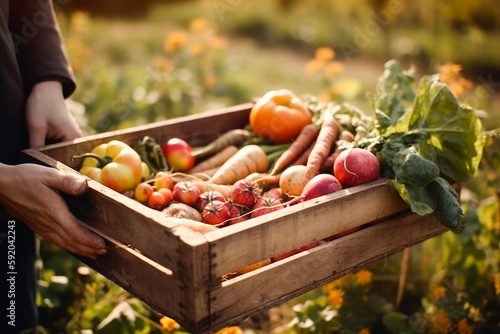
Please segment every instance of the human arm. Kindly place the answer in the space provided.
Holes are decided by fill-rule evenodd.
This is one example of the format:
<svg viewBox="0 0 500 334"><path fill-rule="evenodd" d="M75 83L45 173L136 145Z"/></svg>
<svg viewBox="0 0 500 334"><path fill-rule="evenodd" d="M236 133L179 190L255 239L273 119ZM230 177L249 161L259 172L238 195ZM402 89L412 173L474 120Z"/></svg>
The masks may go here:
<svg viewBox="0 0 500 334"><path fill-rule="evenodd" d="M75 139L83 135L77 123L71 114L67 109L65 103L61 83L57 81L44 81L35 85L31 91L26 103L25 110L26 121L29 134L29 145L33 148L44 146L45 142L55 142Z"/></svg>
<svg viewBox="0 0 500 334"><path fill-rule="evenodd" d="M76 87L76 80L72 71L65 49L61 32L55 16L52 0L10 0L9 27L14 44L16 57L23 81L26 94L30 92L33 86L40 82L54 80L62 83L64 97L67 97L73 93Z"/></svg>
<svg viewBox="0 0 500 334"><path fill-rule="evenodd" d="M85 228L77 218L72 215L61 196L61 192L75 196L83 195L87 189L87 182L85 178L63 173L55 169L33 164L10 165L0 164L0 202L12 216L25 222L33 231L52 243L68 251L91 258L95 258L107 251L103 239Z"/></svg>

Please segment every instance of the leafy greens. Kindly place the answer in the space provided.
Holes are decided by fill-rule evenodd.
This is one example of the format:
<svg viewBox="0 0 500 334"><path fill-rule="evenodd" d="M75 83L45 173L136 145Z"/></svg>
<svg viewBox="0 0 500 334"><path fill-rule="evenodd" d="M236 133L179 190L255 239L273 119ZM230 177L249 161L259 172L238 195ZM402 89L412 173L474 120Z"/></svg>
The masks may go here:
<svg viewBox="0 0 500 334"><path fill-rule="evenodd" d="M390 178L392 185L410 206L413 212L422 215L433 213L438 220L452 231L459 234L465 228L465 216L460 205L458 194L450 184L463 182L472 178L480 162L485 140L482 130L482 124L471 107L460 104L447 85L439 80L439 75L424 76L419 82L417 90L414 89L415 78L412 70L405 71L397 61L391 60L385 64L385 70L377 85L376 92L372 98L374 109L374 121L368 121L358 109L348 104L334 104L319 106L317 102L312 103L313 111L330 112L344 128L356 128L356 141L351 145L365 148L376 154L381 164L384 175ZM357 131L359 125L361 132Z"/></svg>

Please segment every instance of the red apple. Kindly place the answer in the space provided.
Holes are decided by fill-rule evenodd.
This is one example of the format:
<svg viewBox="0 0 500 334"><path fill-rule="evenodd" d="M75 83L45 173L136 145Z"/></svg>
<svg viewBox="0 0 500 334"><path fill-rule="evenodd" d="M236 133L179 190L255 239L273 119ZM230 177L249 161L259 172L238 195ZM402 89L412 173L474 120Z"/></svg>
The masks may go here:
<svg viewBox="0 0 500 334"><path fill-rule="evenodd" d="M185 141L179 138L172 138L164 144L162 148L169 166L173 171L180 172L185 172L190 170L193 166L195 162L195 158L192 154L192 150L189 144Z"/></svg>

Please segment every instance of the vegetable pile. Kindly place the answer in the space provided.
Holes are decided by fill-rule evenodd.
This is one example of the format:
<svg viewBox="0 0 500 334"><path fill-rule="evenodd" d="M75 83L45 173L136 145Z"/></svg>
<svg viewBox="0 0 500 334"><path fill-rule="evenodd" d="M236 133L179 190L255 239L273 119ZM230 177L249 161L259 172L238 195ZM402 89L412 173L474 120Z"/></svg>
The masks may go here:
<svg viewBox="0 0 500 334"><path fill-rule="evenodd" d="M345 127L353 129L356 134L355 140L351 143L343 145L345 148L352 147L362 148L375 154L381 164L381 175L391 179L391 184L411 207L412 211L421 215L433 213L440 222L456 234L462 232L465 226L465 217L456 191L452 185L460 187L460 183L472 178L480 162L485 140L480 121L471 107L460 104L447 85L440 81L438 75L424 76L420 81L416 90L413 85L415 80L412 70L404 70L397 61L390 61L385 64L385 73L380 77L375 95L373 96L374 118L367 117L359 110L348 104L336 105L332 103L322 104L314 98L309 99L309 106L320 118L327 114L336 119Z"/></svg>
<svg viewBox="0 0 500 334"><path fill-rule="evenodd" d="M305 201L384 177L391 179L391 184L410 206L413 212L423 215L433 213L442 224L457 234L464 229L465 219L454 186L472 177L479 163L484 142L481 125L472 108L460 104L446 85L440 81L437 75L423 77L415 90L413 73L402 69L399 63L392 61L385 64L385 70L372 97L374 116L370 117L348 103L321 103L313 96L302 98L285 89L267 92L254 106L250 113L248 127L231 130L204 147L191 147L185 138L170 138L160 146L154 138L146 137L138 143L138 153L123 143L114 142L95 148L92 155L87 154L74 158L82 160L82 173L168 216L190 219L217 227L232 225Z"/></svg>

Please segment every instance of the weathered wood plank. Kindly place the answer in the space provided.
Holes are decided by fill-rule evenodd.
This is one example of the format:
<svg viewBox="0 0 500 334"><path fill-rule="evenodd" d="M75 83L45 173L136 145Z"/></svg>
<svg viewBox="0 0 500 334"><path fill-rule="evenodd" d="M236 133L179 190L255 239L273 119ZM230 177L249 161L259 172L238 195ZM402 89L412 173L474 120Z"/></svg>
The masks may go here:
<svg viewBox="0 0 500 334"><path fill-rule="evenodd" d="M73 156L91 151L96 146L114 139L122 141L137 149L137 143L146 136L153 137L161 145L169 139L175 137L181 138L187 141L190 145L195 146L205 145L225 132L231 129L245 127L248 123L248 117L253 103L249 103L214 111L208 111L203 113L166 120L144 125L88 136L71 141L49 145L38 150L46 155L74 169L79 168L79 163L71 161Z"/></svg>
<svg viewBox="0 0 500 334"><path fill-rule="evenodd" d="M179 272L179 275L185 279L185 283L182 287L185 300L180 308L184 321L182 325L187 329L194 333L200 332L210 328L210 301L208 288L209 284L209 275L210 257L208 244L204 238L193 238L193 235L181 233L177 235L179 236L181 243L177 256Z"/></svg>
<svg viewBox="0 0 500 334"><path fill-rule="evenodd" d="M347 189L299 204L238 224L208 233L206 237L210 244L212 262L211 273L212 279L216 284L220 276L249 265L311 242L316 240L320 240L346 230L389 216L407 209L407 205L390 185L388 179L380 179L371 183Z"/></svg>
<svg viewBox="0 0 500 334"><path fill-rule="evenodd" d="M95 260L73 254L77 258L118 285L131 294L140 299L148 305L160 313L173 318L182 323L187 321L185 313L180 312L184 309L180 306L185 303L185 280L179 274L152 261L138 252L109 237L103 236L109 251Z"/></svg>
<svg viewBox="0 0 500 334"><path fill-rule="evenodd" d="M212 329L217 330L227 325L237 323L255 312L273 307L333 280L422 241L447 231L443 226L432 217L422 217L415 214L409 214L385 222L368 227L349 235L332 241L307 251L222 283L211 291L211 299Z"/></svg>

